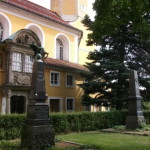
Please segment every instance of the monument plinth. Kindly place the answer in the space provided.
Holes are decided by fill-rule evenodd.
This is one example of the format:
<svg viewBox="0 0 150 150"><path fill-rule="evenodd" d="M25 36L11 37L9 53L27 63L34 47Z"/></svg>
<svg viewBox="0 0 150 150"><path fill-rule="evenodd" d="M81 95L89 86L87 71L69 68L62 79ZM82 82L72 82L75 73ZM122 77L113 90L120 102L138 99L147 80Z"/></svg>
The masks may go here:
<svg viewBox="0 0 150 150"><path fill-rule="evenodd" d="M133 71L135 70L131 71L130 70L129 85L129 91L128 108L128 115L126 121L126 129L128 130L132 130L137 129L140 125L140 124L145 122L144 116L143 115L141 102L142 98L140 95L138 79L137 71Z"/></svg>
<svg viewBox="0 0 150 150"><path fill-rule="evenodd" d="M25 126L22 131L21 143L21 147L23 148L27 148L33 150L43 150L50 146L54 145L54 130L50 122L49 117L49 108L45 101L47 99L45 86L44 69L44 63L42 60L42 56L38 50L39 49L35 46L32 46L33 50L35 50L35 57L36 59L33 66L33 70L31 86L31 90L29 99L29 103L27 107L27 117ZM44 53L43 49L42 50Z"/></svg>

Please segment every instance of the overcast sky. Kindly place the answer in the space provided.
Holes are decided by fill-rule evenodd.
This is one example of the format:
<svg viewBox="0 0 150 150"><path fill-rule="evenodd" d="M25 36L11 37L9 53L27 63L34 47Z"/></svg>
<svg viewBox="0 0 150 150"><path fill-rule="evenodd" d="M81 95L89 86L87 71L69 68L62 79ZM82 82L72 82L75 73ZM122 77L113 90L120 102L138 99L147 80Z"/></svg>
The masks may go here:
<svg viewBox="0 0 150 150"><path fill-rule="evenodd" d="M45 7L49 9L50 9L50 0L28 0L30 1ZM94 13L92 9L92 3L96 0L88 0L89 4L89 14L91 18L92 19L93 19Z"/></svg>

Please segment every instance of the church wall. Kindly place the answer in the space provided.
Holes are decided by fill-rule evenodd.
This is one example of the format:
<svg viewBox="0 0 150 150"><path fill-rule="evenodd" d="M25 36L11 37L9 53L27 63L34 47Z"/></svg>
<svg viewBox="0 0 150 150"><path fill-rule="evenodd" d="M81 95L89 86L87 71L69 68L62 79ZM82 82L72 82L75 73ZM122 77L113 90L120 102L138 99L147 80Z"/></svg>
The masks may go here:
<svg viewBox="0 0 150 150"><path fill-rule="evenodd" d="M68 15L66 14L71 15L76 15L78 11L78 6L77 8L78 4L77 6L77 0L71 0L71 2L70 4L70 0L61 0L63 1L62 4L62 14L64 14Z"/></svg>
<svg viewBox="0 0 150 150"><path fill-rule="evenodd" d="M58 35L65 36L65 37L68 41L69 45L69 61L72 62L78 62L79 60L79 64L84 64L86 60L85 54L86 56L90 50L86 45L85 41L87 37L86 30L83 26L79 20L75 24L76 27L81 30L83 29L83 37L80 44L80 47L78 47L78 41L79 37L77 31L73 31L73 29L68 28L55 23L49 20L42 18L36 16L27 12L20 11L16 10L12 14L12 8L11 8L5 12L1 12L4 14L8 17L12 25L12 27L11 34L12 34L22 29L27 28L28 28L32 30L34 28L29 25L38 27L36 29L42 30L43 36L44 34L43 41L43 46L45 50L49 53L49 57L55 58L55 49L56 39ZM75 87L71 88L66 87L66 74L71 73L68 69L68 72L62 70L46 68L45 71L46 90L48 95L48 97L53 97L57 98L57 97L61 98L62 102L62 111L65 112L66 110L66 99L67 97L76 99L75 100L75 111L81 111L84 109L83 108L80 102L80 99L83 93L83 91L80 87L76 85ZM60 72L61 77L60 82L60 86L56 87L52 86L50 86L50 71L53 71L51 70L55 71ZM71 9L70 5L72 5L69 3L64 3L64 13L77 13L77 8L75 8ZM74 75L76 84L83 82L83 78L76 74L72 73ZM5 103L6 101L6 95L2 97L2 91L0 88L0 111L1 113L2 103L2 98ZM0 85L4 84L4 79L5 75L3 71L0 71ZM16 91L12 91L12 93L10 94L17 95L21 95ZM23 94L21 93L24 97L28 97L27 93ZM57 3L59 1L57 0L53 0ZM78 1L76 0L72 0L73 2ZM75 4L71 6L75 7ZM47 102L49 103L49 99ZM67 2L68 0L64 1ZM4 91L3 94L5 94Z"/></svg>
<svg viewBox="0 0 150 150"><path fill-rule="evenodd" d="M61 0L51 0L51 10L55 12L57 12L58 15L60 15L61 11L59 1Z"/></svg>
<svg viewBox="0 0 150 150"><path fill-rule="evenodd" d="M55 58L55 44L56 36L60 33L61 33L67 36L69 40L70 47L69 51L70 55L70 61L73 62L74 62L75 59L74 58L76 49L75 51L75 44L74 46L75 41L73 40L75 40L74 35L69 34L69 33L70 32L64 30L64 32L60 26L60 30L57 28L51 28L46 25L46 26L32 22L23 18L18 17L13 15L11 15L7 13L5 13L9 18L12 24L12 33L14 33L20 30L21 29L25 28L27 25L33 23L31 24L36 24L41 27L41 28L44 32L44 40L45 38L44 45L44 49L49 53L49 57ZM67 32L68 32L67 34L66 32Z"/></svg>
<svg viewBox="0 0 150 150"><path fill-rule="evenodd" d="M62 99L62 111L65 112L66 110L66 99L67 97L71 97L75 99L75 111L82 111L83 109L83 107L81 105L81 97L83 94L83 90L78 86L76 85L80 83L83 83L83 78L81 77L77 74L72 73L68 71L68 72L60 70L53 69L47 68L45 70L46 91L46 92L49 98L50 97L58 97ZM50 71L55 71L60 73L60 86L50 86ZM70 74L70 73L74 76L75 80L75 84L76 84L74 87L66 87L66 74Z"/></svg>

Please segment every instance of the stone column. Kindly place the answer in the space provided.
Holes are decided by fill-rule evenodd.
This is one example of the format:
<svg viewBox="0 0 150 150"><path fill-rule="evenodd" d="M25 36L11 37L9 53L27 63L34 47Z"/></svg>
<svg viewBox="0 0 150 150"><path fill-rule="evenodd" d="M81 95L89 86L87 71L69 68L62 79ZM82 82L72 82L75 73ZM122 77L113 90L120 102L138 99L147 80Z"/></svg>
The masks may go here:
<svg viewBox="0 0 150 150"><path fill-rule="evenodd" d="M2 95L1 108L1 113L0 114L6 114L6 91L4 90L2 90Z"/></svg>
<svg viewBox="0 0 150 150"><path fill-rule="evenodd" d="M11 93L11 89L9 89L7 90L6 101L6 113L9 114L10 114L11 110L10 109L10 103Z"/></svg>
<svg viewBox="0 0 150 150"><path fill-rule="evenodd" d="M2 103L1 114L6 114L6 97L3 96L2 99Z"/></svg>

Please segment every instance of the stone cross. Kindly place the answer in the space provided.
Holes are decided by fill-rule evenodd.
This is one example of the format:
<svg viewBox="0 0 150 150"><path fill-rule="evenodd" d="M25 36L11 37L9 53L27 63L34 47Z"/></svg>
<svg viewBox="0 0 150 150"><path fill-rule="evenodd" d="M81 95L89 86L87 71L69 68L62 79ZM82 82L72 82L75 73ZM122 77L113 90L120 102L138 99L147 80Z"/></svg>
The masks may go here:
<svg viewBox="0 0 150 150"><path fill-rule="evenodd" d="M141 102L142 98L140 95L139 85L137 71L133 70L134 71L130 71L129 84L129 91L128 108L128 115L126 121L126 129L128 130L132 130L137 129L140 125L140 124L145 122L144 116L143 115Z"/></svg>

